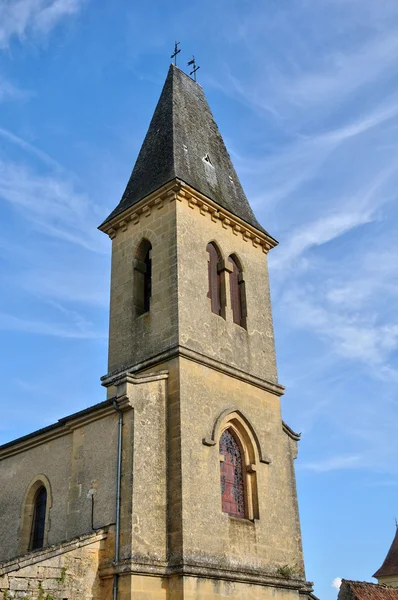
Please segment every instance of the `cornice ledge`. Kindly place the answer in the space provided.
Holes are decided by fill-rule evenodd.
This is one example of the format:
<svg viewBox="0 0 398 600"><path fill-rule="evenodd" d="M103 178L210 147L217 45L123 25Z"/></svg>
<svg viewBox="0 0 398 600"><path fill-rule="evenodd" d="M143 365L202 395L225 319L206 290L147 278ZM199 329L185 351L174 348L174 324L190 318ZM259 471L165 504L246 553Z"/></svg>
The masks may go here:
<svg viewBox="0 0 398 600"><path fill-rule="evenodd" d="M105 387L121 385L121 384L128 383L135 385L139 385L156 381L167 380L169 376L168 370L162 370L156 372L147 374L137 375L129 371L125 371L111 376L103 379L102 384Z"/></svg>
<svg viewBox="0 0 398 600"><path fill-rule="evenodd" d="M189 207L193 209L198 208L201 214L205 216L209 214L213 221L219 221L224 228L231 227L235 235L241 234L246 242L250 240L255 248L260 246L266 254L279 243L267 233L258 229L226 209L185 182L181 182L183 185L176 198L181 201L183 199L187 200Z"/></svg>
<svg viewBox="0 0 398 600"><path fill-rule="evenodd" d="M187 359L207 366L215 370L222 372L240 380L249 383L266 391L268 391L279 396L283 395L285 390L284 386L255 376L235 367L223 363L184 346L179 346L179 355Z"/></svg>
<svg viewBox="0 0 398 600"><path fill-rule="evenodd" d="M128 573L167 576L183 575L209 579L219 579L227 581L231 581L299 591L301 593L311 593L313 589L313 584L302 579L288 579L259 571L248 569L225 568L186 562L178 565L171 565L161 561L145 562L141 563L132 559L127 559L116 564L112 564L104 565L99 571L100 577L105 578L110 577L116 574L128 574Z"/></svg>
<svg viewBox="0 0 398 600"><path fill-rule="evenodd" d="M282 426L284 433L286 433L289 437L295 441L300 441L301 437L301 433L297 433L289 427L286 423L287 422L282 421Z"/></svg>
<svg viewBox="0 0 398 600"><path fill-rule="evenodd" d="M285 387L278 383L273 383L268 380L257 377L235 367L223 363L198 352L181 345L176 345L171 348L139 363L133 363L124 367L120 370L111 372L101 377L101 383L105 388L114 385L117 380L127 374L131 375L172 359L180 356L187 359L209 367L220 372L227 374L235 378L253 385L259 388L272 393L280 397L284 394Z"/></svg>
<svg viewBox="0 0 398 600"><path fill-rule="evenodd" d="M154 208L158 209L162 208L165 202L180 201L186 200L191 209L198 208L201 214L210 216L213 221L221 223L224 228L231 227L235 235L241 235L245 241L251 241L254 247L261 247L265 254L278 245L277 241L268 234L248 223L190 186L182 180L175 178L142 199L138 202L110 220L100 225L98 229L107 234L112 240L116 237L118 230L126 231L130 223L137 224L142 216L148 216Z"/></svg>
<svg viewBox="0 0 398 600"><path fill-rule="evenodd" d="M142 214L146 216L150 214L152 207L161 208L166 200L171 201L176 200L178 193L185 184L176 178L167 183L128 208L110 220L103 223L97 229L107 234L112 240L116 235L118 229L126 230L129 222L138 223Z"/></svg>

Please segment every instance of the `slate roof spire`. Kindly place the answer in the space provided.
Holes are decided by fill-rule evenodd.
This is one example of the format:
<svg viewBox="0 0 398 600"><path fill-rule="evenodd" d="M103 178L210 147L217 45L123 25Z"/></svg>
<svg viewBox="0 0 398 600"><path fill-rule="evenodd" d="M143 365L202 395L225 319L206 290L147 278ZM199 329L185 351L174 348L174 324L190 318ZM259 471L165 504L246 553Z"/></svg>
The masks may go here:
<svg viewBox="0 0 398 600"><path fill-rule="evenodd" d="M173 179L178 178L243 220L260 230L265 231L256 219L243 190L229 155L203 92L202 87L172 63L169 70L162 92L127 186L119 204L104 222L106 223Z"/></svg>
<svg viewBox="0 0 398 600"><path fill-rule="evenodd" d="M376 572L373 576L378 579L383 577L398 576L398 527L396 527L396 533L390 548L384 561L382 565Z"/></svg>

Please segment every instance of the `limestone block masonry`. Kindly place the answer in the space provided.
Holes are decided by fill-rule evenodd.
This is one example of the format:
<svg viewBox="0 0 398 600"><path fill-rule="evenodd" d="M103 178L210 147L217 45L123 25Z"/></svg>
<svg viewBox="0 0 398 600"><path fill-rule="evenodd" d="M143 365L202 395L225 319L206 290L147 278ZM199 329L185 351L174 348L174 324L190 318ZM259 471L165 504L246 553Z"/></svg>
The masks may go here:
<svg viewBox="0 0 398 600"><path fill-rule="evenodd" d="M315 598L305 576L294 467L299 437L282 421L280 399L285 390L278 381L266 254L278 244L254 217L200 86L172 65L164 89L122 200L99 228L112 239L112 261L108 371L102 379L108 399L41 430L1 446L0 533L0 591L3 597L30 600L307 600ZM221 299L218 310L210 299L215 288ZM217 247L210 262L207 249L210 242ZM219 441L230 437L229 451ZM236 306L244 312L244 318L236 318Z"/></svg>

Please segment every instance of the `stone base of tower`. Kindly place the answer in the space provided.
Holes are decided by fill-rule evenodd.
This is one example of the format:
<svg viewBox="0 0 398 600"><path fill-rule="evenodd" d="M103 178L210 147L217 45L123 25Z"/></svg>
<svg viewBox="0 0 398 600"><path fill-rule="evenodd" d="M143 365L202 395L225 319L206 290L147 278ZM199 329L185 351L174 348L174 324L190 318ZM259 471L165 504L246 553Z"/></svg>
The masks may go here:
<svg viewBox="0 0 398 600"><path fill-rule="evenodd" d="M314 597L311 592L311 585L303 582L282 581L277 585L268 585L248 582L201 577L174 575L165 577L136 574L131 574L119 577L119 600L216 600L220 599L239 600L295 600Z"/></svg>

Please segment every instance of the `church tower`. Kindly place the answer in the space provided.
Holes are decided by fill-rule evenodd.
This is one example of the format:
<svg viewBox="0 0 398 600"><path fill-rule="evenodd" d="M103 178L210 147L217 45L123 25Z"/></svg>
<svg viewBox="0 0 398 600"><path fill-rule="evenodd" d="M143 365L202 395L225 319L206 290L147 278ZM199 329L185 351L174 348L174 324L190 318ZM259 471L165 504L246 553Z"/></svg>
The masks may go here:
<svg viewBox="0 0 398 600"><path fill-rule="evenodd" d="M133 598L182 600L294 598L311 596L311 585L305 579L293 460L296 456L298 436L281 420L280 399L284 388L278 383L266 256L277 243L257 221L248 202L200 85L172 65L122 200L99 228L112 239L112 266L108 373L101 381L124 414L120 516L119 558L103 571L103 575L117 576L120 600Z"/></svg>
<svg viewBox="0 0 398 600"><path fill-rule="evenodd" d="M378 584L391 586L398 587L398 527L397 525L394 538L390 548L382 565L376 572L373 576L378 580Z"/></svg>

